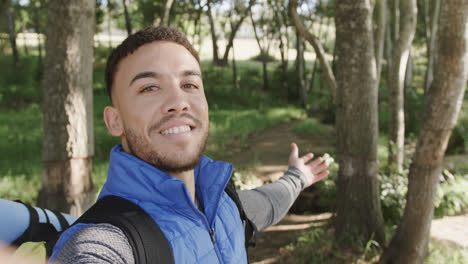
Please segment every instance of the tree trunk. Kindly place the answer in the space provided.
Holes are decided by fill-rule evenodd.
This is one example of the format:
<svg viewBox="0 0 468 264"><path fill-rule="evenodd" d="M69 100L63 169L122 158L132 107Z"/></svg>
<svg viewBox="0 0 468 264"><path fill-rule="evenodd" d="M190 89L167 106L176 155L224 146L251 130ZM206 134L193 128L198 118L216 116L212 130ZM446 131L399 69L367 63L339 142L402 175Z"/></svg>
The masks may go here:
<svg viewBox="0 0 468 264"><path fill-rule="evenodd" d="M413 60L412 51L410 50L406 68L404 84L404 100L402 101L406 101L405 98L406 92L410 89L413 76Z"/></svg>
<svg viewBox="0 0 468 264"><path fill-rule="evenodd" d="M233 79L233 85L234 89L239 89L239 84L237 74L237 69L235 57L235 52L233 47L232 56L232 63Z"/></svg>
<svg viewBox="0 0 468 264"><path fill-rule="evenodd" d="M230 33L228 43L226 46L223 57L219 63L220 66L224 66L227 65L228 58L231 47L232 49L234 39L241 25L250 12L251 8L255 2L255 0L250 0L247 8L244 14L238 14L241 16L239 20L234 26Z"/></svg>
<svg viewBox="0 0 468 264"><path fill-rule="evenodd" d="M407 201L401 223L389 246L382 255L381 263L400 263L419 264L423 262L428 253L428 244L434 207L433 203L442 169L442 163L447 144L452 131L456 124L464 96L468 74L468 2L463 0L443 0L441 4L440 22L438 36L438 59L433 83L427 95L427 101L422 125L409 175L409 182L407 196Z"/></svg>
<svg viewBox="0 0 468 264"><path fill-rule="evenodd" d="M268 85L267 66L267 60L268 52L267 52L265 47L263 47L260 41L260 39L257 32L256 25L256 24L253 18L252 12L249 12L253 28L255 38L260 51L260 57L262 65L263 75L263 91L268 91Z"/></svg>
<svg viewBox="0 0 468 264"><path fill-rule="evenodd" d="M377 85L378 87L380 82L381 76L382 62L385 39L385 36L387 25L388 10L387 5L387 0L379 0L377 7L378 16L377 25L377 31L375 35L376 36L375 41L375 53L377 72Z"/></svg>
<svg viewBox="0 0 468 264"><path fill-rule="evenodd" d="M214 65L218 65L220 64L219 55L219 49L217 43L217 39L214 21L211 9L211 1L208 1L207 4L207 14L210 25L210 29L212 42L213 50L213 63Z"/></svg>
<svg viewBox="0 0 468 264"><path fill-rule="evenodd" d="M410 52L411 45L415 34L417 18L417 13L416 0L406 0L401 2L400 19L401 26L399 30L399 34L393 46L392 63L391 73L389 87L389 136L389 152L388 165L392 173L401 173L403 169L404 152L405 132L404 105L404 84L406 69Z"/></svg>
<svg viewBox="0 0 468 264"><path fill-rule="evenodd" d="M274 1L274 3L271 2L273 1L268 1L274 13L274 19L279 35L278 37L279 41L279 48L281 60L281 77L282 87L284 91L287 91L287 98L289 99L291 96L291 92L288 83L288 74L287 72L288 64L287 60L285 56L285 49L287 53L288 47L285 47L285 45L283 39L283 31L282 33L283 25L285 24L282 18L279 13L281 12L281 7L278 6L278 1Z"/></svg>
<svg viewBox="0 0 468 264"><path fill-rule="evenodd" d="M298 0L290 0L288 5L291 16L296 29L302 36L306 40L311 44L320 62L320 65L324 73L326 82L329 89L334 102L336 102L336 82L335 77L332 70L325 57L325 53L323 48L319 41L307 30L302 22L299 17L296 10L298 5Z"/></svg>
<svg viewBox="0 0 468 264"><path fill-rule="evenodd" d="M337 215L335 219L336 240L339 246L346 247L359 243L364 244L373 236L375 240L382 244L385 240L384 223L379 196L379 185L377 177L378 115L377 101L378 97L378 91L376 83L376 69L373 36L371 0L341 0L335 3L336 42L337 62L337 94L336 115L337 149L339 166L337 192Z"/></svg>
<svg viewBox="0 0 468 264"><path fill-rule="evenodd" d="M40 67L38 67L38 72L42 65L43 56L42 53L42 48L41 33L39 17L40 8L41 4L40 1L36 1L32 3L33 5L33 20L34 30L37 36L38 46L39 57L38 60L38 65L40 65Z"/></svg>
<svg viewBox="0 0 468 264"><path fill-rule="evenodd" d="M172 6L173 2L173 0L167 0L165 6L163 16L161 21L161 25L164 26L169 26L169 20L170 10Z"/></svg>
<svg viewBox="0 0 468 264"><path fill-rule="evenodd" d="M94 153L92 87L93 62L94 10L95 0L74 0L70 1L54 0L49 0L47 9L48 15L46 35L46 56L44 77L45 81L43 100L44 119L43 124L43 167L42 184L38 199L38 205L68 213L78 216L94 202L95 198L91 176L92 170L92 157Z"/></svg>
<svg viewBox="0 0 468 264"><path fill-rule="evenodd" d="M6 18L7 30L9 35L9 39L12 51L13 57L13 61L15 68L19 61L19 55L18 53L16 40L15 23L14 10L11 3L11 0L10 0L6 2L6 9L7 7L6 13L7 17Z"/></svg>
<svg viewBox="0 0 468 264"><path fill-rule="evenodd" d="M112 10L110 0L108 0L107 3L107 22L108 40L108 45L109 49L111 49L113 48L112 43L111 24L111 18Z"/></svg>
<svg viewBox="0 0 468 264"><path fill-rule="evenodd" d="M305 109L307 106L307 96L305 88L304 71L304 47L302 37L300 33L296 31L296 48L297 52L296 61L296 69L297 85L297 89L298 93L299 93L301 106Z"/></svg>
<svg viewBox="0 0 468 264"><path fill-rule="evenodd" d="M131 19L129 15L127 4L127 0L122 0L122 2L124 9L125 22L126 24L127 34L130 35L132 34L132 28Z"/></svg>
<svg viewBox="0 0 468 264"><path fill-rule="evenodd" d="M433 78L434 59L436 38L437 32L437 28L439 16L440 8L440 0L435 0L435 5L434 12L432 18L432 24L430 28L430 36L428 40L427 38L427 46L428 64L426 70L424 85L426 94L427 93L431 85ZM427 24L429 24L429 21L426 21ZM428 3L425 4L428 5Z"/></svg>

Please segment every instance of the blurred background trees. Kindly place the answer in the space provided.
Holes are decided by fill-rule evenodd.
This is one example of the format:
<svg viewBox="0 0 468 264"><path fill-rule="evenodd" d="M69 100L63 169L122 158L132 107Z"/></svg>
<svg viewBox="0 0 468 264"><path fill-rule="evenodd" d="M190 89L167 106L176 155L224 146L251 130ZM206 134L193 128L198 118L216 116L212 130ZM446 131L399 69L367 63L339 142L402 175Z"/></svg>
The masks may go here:
<svg viewBox="0 0 468 264"><path fill-rule="evenodd" d="M249 149L248 138L265 129L273 129L277 123L290 122L298 136L330 140L337 163L330 178L310 190L320 199L316 207L335 214L333 224L334 235L328 238L339 250L374 250L378 256L388 247L382 258L382 263L421 263L428 255L428 238L432 218L465 212L468 207L468 196L462 191L468 187L468 115L466 99L467 39L467 3L463 0L222 0L94 0L55 1L51 0L0 0L0 148L0 197L38 202L49 207L79 214L94 197L93 181L98 189L104 183L109 149L118 141L107 134L100 114L107 103L103 77L106 58L110 51L129 34L147 26L168 25L179 29L185 33L200 53L206 92L210 106L211 134L207 154L217 159L229 159ZM324 127L331 127L334 133L324 133ZM258 166L256 160L245 167Z"/></svg>

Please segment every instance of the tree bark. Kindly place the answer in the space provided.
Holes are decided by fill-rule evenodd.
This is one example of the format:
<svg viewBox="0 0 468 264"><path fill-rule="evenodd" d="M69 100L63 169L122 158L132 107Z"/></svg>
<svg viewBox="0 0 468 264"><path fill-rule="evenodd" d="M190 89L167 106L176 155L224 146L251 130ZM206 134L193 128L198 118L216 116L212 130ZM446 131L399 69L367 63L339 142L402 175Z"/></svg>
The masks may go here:
<svg viewBox="0 0 468 264"><path fill-rule="evenodd" d="M435 48L437 29L438 22L440 9L440 0L435 0L435 5L434 12L432 18L432 23L430 29L430 35L428 40L427 38L427 48L428 64L426 70L424 86L425 88L425 92L427 93L430 87L433 80L433 72L435 56ZM429 21L426 21L427 24L429 24ZM425 4L428 5L428 3Z"/></svg>
<svg viewBox="0 0 468 264"><path fill-rule="evenodd" d="M240 14L240 18L238 22L234 24L234 26L230 33L228 43L226 46L223 57L219 62L218 65L223 66L227 65L228 58L231 47L232 49L234 39L241 25L250 12L251 8L255 2L255 0L250 0L247 8L244 14Z"/></svg>
<svg viewBox="0 0 468 264"><path fill-rule="evenodd" d="M39 14L41 6L41 2L39 1L35 1L30 4L32 4L33 12L33 24L34 30L37 36L38 46L39 57L38 60L38 65L40 65L40 67L38 67L38 72L42 65L43 56L42 51L42 45L41 36L40 36L42 31L40 25Z"/></svg>
<svg viewBox="0 0 468 264"><path fill-rule="evenodd" d="M163 16L161 21L161 25L165 26L169 26L169 20L170 10L172 6L173 2L173 0L167 0L165 6Z"/></svg>
<svg viewBox="0 0 468 264"><path fill-rule="evenodd" d="M42 184L38 199L38 205L75 215L79 215L91 205L95 199L91 175L92 169L92 157L94 153L92 88L93 64L94 9L95 5L94 0L49 0L47 9L48 15L46 37L45 86L43 90L43 109L44 113L43 126L43 167Z"/></svg>
<svg viewBox="0 0 468 264"><path fill-rule="evenodd" d="M127 34L130 35L132 34L132 26L131 19L129 15L127 3L127 0L122 0L122 2L124 9L124 13L126 26Z"/></svg>
<svg viewBox="0 0 468 264"><path fill-rule="evenodd" d="M274 13L274 18L275 24L278 30L279 48L281 60L281 80L283 89L288 92L287 93L288 100L291 96L291 92L288 83L288 72L287 74L288 66L288 62L285 56L285 49L287 53L288 47L285 47L285 44L283 40L283 26L286 26L286 37L287 39L287 26L280 15L281 9L278 5L278 1L274 1L272 4L272 1L268 1L270 6Z"/></svg>
<svg viewBox="0 0 468 264"><path fill-rule="evenodd" d="M300 33L296 31L296 49L297 53L296 60L296 65L297 91L298 91L301 105L305 110L307 106L307 96L305 88L304 63L304 48L303 41L302 37Z"/></svg>
<svg viewBox="0 0 468 264"><path fill-rule="evenodd" d="M267 59L268 53L266 48L261 44L260 37L258 36L256 23L255 22L253 18L252 12L249 12L253 28L255 38L260 51L260 56L262 65L263 77L263 91L268 91L268 80L267 63Z"/></svg>
<svg viewBox="0 0 468 264"><path fill-rule="evenodd" d="M412 164L410 168L407 201L401 223L398 228L396 233L389 246L383 253L380 263L400 263L419 264L423 262L428 253L428 244L434 207L433 203L439 179L442 169L442 163L445 151L452 131L456 124L464 97L468 75L468 2L463 0L443 0L441 4L437 49L438 59L433 83L428 93L423 122Z"/></svg>
<svg viewBox="0 0 468 264"><path fill-rule="evenodd" d="M337 192L337 215L334 221L336 240L339 246L346 247L361 243L365 243L373 236L375 240L382 244L385 240L384 223L379 196L379 185L377 177L378 116L378 109L377 105L378 93L376 82L376 71L372 23L372 9L370 0L340 0L335 2L336 43L337 61L337 85L336 124L338 161L339 165Z"/></svg>
<svg viewBox="0 0 468 264"><path fill-rule="evenodd" d="M380 82L381 76L382 62L383 54L385 39L385 35L387 27L387 21L388 13L387 0L379 0L377 4L378 19L377 22L377 31L375 35L375 53L377 72L377 85L378 87Z"/></svg>
<svg viewBox="0 0 468 264"><path fill-rule="evenodd" d="M310 33L305 27L296 11L298 4L298 0L290 0L288 6L291 17L297 31L306 40L311 44L320 62L320 65L324 73L328 88L332 97L334 102L336 102L336 86L337 88L335 77L332 70L325 57L325 53L323 48L319 41L317 40L315 36Z"/></svg>
<svg viewBox="0 0 468 264"><path fill-rule="evenodd" d="M219 49L217 43L217 39L215 26L213 17L211 9L211 1L208 1L207 4L207 14L210 25L210 29L212 42L213 52L213 64L218 65L220 60L219 59Z"/></svg>
<svg viewBox="0 0 468 264"><path fill-rule="evenodd" d="M19 53L18 53L16 40L15 23L14 10L12 5L11 0L10 0L6 2L6 20L7 30L9 35L9 39L12 51L13 57L13 61L15 68L19 61Z"/></svg>
<svg viewBox="0 0 468 264"><path fill-rule="evenodd" d="M415 34L417 18L417 11L416 0L401 1L400 18L401 27L399 29L399 34L393 46L392 62L392 66L390 74L389 93L389 142L389 152L388 165L392 173L401 173L403 169L404 152L405 132L404 105L404 84L406 69L410 52L411 45Z"/></svg>

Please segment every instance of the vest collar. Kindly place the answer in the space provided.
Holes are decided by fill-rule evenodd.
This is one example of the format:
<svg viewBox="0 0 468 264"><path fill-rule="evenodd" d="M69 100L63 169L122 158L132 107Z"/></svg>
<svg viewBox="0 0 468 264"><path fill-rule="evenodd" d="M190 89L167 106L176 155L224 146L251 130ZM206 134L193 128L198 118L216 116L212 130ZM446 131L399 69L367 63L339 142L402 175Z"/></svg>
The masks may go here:
<svg viewBox="0 0 468 264"><path fill-rule="evenodd" d="M133 201L138 204L148 202L156 204L163 207L168 207L178 210L186 211L187 210L192 211L194 206L187 188L184 182L158 169L152 165L124 151L121 144L117 144L111 151L107 180L99 196L99 199L108 195L116 195ZM194 170L197 195L204 208L209 221L210 222L215 215L221 195L232 173L232 165L228 163L219 161L214 161L203 155L198 165Z"/></svg>

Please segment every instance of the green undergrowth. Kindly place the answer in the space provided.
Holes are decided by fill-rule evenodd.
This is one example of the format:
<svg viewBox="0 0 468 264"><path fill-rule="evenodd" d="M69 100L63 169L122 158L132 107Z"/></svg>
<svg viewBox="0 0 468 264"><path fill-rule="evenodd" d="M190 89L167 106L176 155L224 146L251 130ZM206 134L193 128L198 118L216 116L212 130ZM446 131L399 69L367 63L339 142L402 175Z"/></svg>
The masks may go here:
<svg viewBox="0 0 468 264"><path fill-rule="evenodd" d="M280 257L278 263L316 264L323 263L332 264L351 263L355 264L374 263L378 263L380 256L383 251L382 247L375 241L371 239L365 243L356 242L352 248L344 249L339 249L334 246L334 230L330 222L328 222L321 226L314 226L306 230L298 237L296 241L280 249ZM468 248L463 247L452 243L431 239L429 246L429 257L423 262L426 264L439 264L443 263L458 264L463 264L468 263Z"/></svg>

